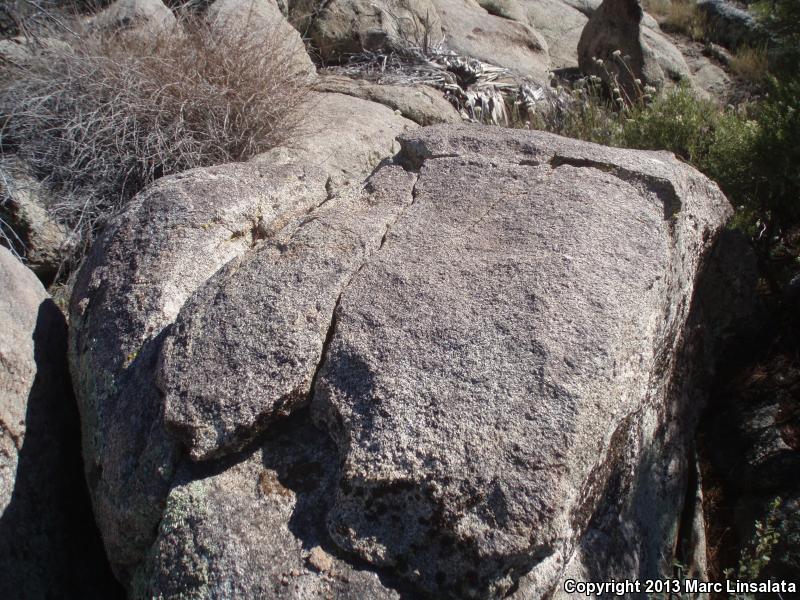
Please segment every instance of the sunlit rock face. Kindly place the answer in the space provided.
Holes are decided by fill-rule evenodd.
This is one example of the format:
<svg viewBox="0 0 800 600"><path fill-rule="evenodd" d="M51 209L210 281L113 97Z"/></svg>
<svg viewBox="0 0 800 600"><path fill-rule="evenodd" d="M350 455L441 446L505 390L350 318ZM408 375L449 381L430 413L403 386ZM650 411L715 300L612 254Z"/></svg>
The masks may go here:
<svg viewBox="0 0 800 600"><path fill-rule="evenodd" d="M686 426L699 401L687 392L693 376L685 360L695 282L731 207L713 183L667 153L612 149L535 132L442 124L402 134L399 153L370 173L333 186L323 170L259 163L193 173L147 193L97 246L73 297L71 356L88 439L89 477L107 545L135 595L155 596L190 590L218 597L265 596L280 598L342 597L531 598L552 596L565 574L654 575L670 559L686 487ZM169 194L179 192L191 218L172 212ZM110 288L129 289L125 302L111 299Z"/></svg>

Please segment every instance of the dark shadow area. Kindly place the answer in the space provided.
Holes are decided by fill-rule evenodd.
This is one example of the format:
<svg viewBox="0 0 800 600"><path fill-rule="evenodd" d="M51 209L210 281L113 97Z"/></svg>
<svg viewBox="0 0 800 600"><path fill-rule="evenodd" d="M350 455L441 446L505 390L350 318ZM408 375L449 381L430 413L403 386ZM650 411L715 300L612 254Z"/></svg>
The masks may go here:
<svg viewBox="0 0 800 600"><path fill-rule="evenodd" d="M37 374L28 398L24 440L19 452L15 483L11 501L0 518L0 598L17 599L123 599L124 591L114 578L106 558L99 532L94 521L83 472L79 415L73 394L66 361L67 328L63 315L51 299L40 304L36 327L33 334Z"/></svg>
<svg viewBox="0 0 800 600"><path fill-rule="evenodd" d="M737 336L727 347L714 382L712 396L699 428L698 441L702 468L705 510L708 526L709 557L712 575L722 578L724 569L737 569L741 561L741 551L753 546L756 520L764 523L769 517L772 502L779 497L782 503L775 515L775 526L780 536L760 579L786 580L800 583L800 450L800 324L794 311L770 310L758 331L746 331ZM787 598L800 596L783 594Z"/></svg>
<svg viewBox="0 0 800 600"><path fill-rule="evenodd" d="M371 571L377 574L383 586L398 591L402 600L419 600L423 598L406 582L400 579L392 569L377 567L343 550L334 543L328 532L327 519L338 493L339 481L339 451L327 432L319 429L312 422L309 408L297 412L285 420L275 424L260 442L262 446L262 460L265 468L275 470L279 483L296 494L297 502L289 523L289 529L302 542L305 549L309 550L318 545L329 554L346 562L355 570Z"/></svg>
<svg viewBox="0 0 800 600"><path fill-rule="evenodd" d="M344 434L339 411L320 407L325 401L315 397L317 415L326 414L328 433L319 432L327 447L319 456L330 456L326 462L316 459L322 465L320 490L305 498L288 471L285 486L298 492L298 506L290 524L299 539L314 537L329 553L345 557L355 567L364 564L347 553L352 540L373 540L392 567L383 570L372 567L386 585L406 594L403 598L413 598L411 589L424 598L478 598L491 596L491 588L500 578L508 577L515 581L553 551L550 547L539 547L530 551L514 553L480 553L477 543L458 538L442 501L436 497L434 485L423 479L372 480L368 477L341 477L338 465L340 450L332 440L353 435L351 443L366 447L372 443L369 434L381 427L379 420L387 411L376 391L374 370L356 353L338 351L334 369L321 368L325 373L325 386L337 390L350 401L350 408L359 420L358 434ZM461 509L472 512L498 531L506 528L510 519L504 491L496 479L465 479L459 481ZM314 513L326 516L314 522L307 520ZM277 469L275 465L265 464L268 468Z"/></svg>
<svg viewBox="0 0 800 600"><path fill-rule="evenodd" d="M740 273L750 271L750 310L733 311L738 318L728 321L728 334L720 348L708 404L699 423L697 438L707 535L709 575L711 579L723 579L725 569L738 570L743 550L752 551L756 521L765 522L769 517L773 501L780 497L783 503L774 515L779 538L759 579L791 580L798 584L800 573L800 299L789 286L783 291L774 285L764 264L751 256L749 265L742 261L743 254L728 246L720 250L722 273ZM725 297L712 290L707 297L722 303ZM798 597L784 593L784 598ZM716 598L728 598L723 593ZM774 598L774 593L762 597Z"/></svg>
<svg viewBox="0 0 800 600"><path fill-rule="evenodd" d="M262 434L239 452L217 459L195 463L185 458L177 468L173 485L177 487L199 480L220 476L254 459L264 467L254 481L256 495L264 498L294 496L295 503L287 524L288 531L307 552L318 546L341 564L334 564L327 579L331 597L340 600L361 600L372 597L371 591L379 592L373 578L362 576L374 573L383 587L397 591L401 600L420 600L424 598L390 569L379 568L339 548L328 535L327 518L336 498L339 484L339 451L327 432L313 425L310 408L303 408L282 419L272 423ZM288 570L293 551L281 558L280 544L288 540L281 532L284 513L272 511L276 505L246 505L253 500L246 492L237 494L234 487L230 501L237 511L251 511L252 519L276 519L276 535L258 538L262 548L251 547L257 559L230 549L224 560L247 561L247 569L257 569L265 588L248 588L252 594L269 594L269 582ZM177 529L170 532L153 577L157 593L170 593L197 587L191 571L183 568L178 562L188 554L184 551L172 552L182 539ZM198 543L203 544L208 534L220 527L242 527L247 519L224 525L215 521L216 516L204 515L194 521L188 516L187 520L192 552ZM234 533L233 537L246 546L253 543L252 538ZM212 505L219 501L218 492L211 492Z"/></svg>
<svg viewBox="0 0 800 600"><path fill-rule="evenodd" d="M704 549L693 533L698 478L695 439L702 413L712 395L716 372L725 363L724 348L745 317L752 317L755 276L755 257L748 252L746 240L736 232L724 231L698 271L685 325L681 331L674 357L664 352L658 355L651 380L655 389L660 379L668 378L666 396L662 404L648 409L656 411L658 425L652 437L643 446L641 432L642 412L635 413L616 430L606 462L610 467L585 534L583 545L590 581L622 580L634 572L639 580L673 577L697 577L703 566L695 561L699 551L701 561ZM674 568L675 561L689 570L678 573ZM670 542L674 542L674 554L668 556ZM628 462L631 456L635 457L634 467ZM625 597L648 597L644 593ZM673 345L668 342L661 347L668 349ZM675 540L667 539L674 531Z"/></svg>

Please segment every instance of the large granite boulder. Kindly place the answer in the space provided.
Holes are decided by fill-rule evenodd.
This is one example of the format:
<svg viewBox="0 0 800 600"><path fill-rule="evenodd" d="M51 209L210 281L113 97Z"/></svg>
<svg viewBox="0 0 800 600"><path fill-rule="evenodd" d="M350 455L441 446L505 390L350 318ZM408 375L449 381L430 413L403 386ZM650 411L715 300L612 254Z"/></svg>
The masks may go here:
<svg viewBox="0 0 800 600"><path fill-rule="evenodd" d="M74 289L70 352L83 419L88 476L110 558L134 597L143 597L400 598L536 598L549 596L565 574L629 577L655 576L670 563L688 483L686 442L700 398L691 395L690 344L695 329L687 327L696 279L730 208L714 184L669 154L610 149L541 133L444 124L404 134L395 159L338 182L322 169L285 160L216 167L166 179L143 194L97 244Z"/></svg>
<svg viewBox="0 0 800 600"><path fill-rule="evenodd" d="M121 598L108 566L92 516L81 467L78 415L71 389L66 359L66 324L63 315L48 295L35 275L4 248L0 248L0 595L4 598Z"/></svg>
<svg viewBox="0 0 800 600"><path fill-rule="evenodd" d="M484 62L506 68L540 82L546 81L546 74L550 67L548 47L544 37L531 25L490 14L474 0L434 0L437 13L441 23L446 47L459 54L478 59Z"/></svg>
<svg viewBox="0 0 800 600"><path fill-rule="evenodd" d="M310 0L301 0L290 5L290 20L300 32L306 32L324 62L346 62L350 55L367 50L380 50L384 48L410 47L424 50L443 49L513 70L542 81L549 66L547 45L542 36L527 24L503 18L489 13L474 0L333 0L320 6Z"/></svg>
<svg viewBox="0 0 800 600"><path fill-rule="evenodd" d="M281 59L290 63L295 68L311 76L315 74L316 70L299 32L290 25L275 0L216 0L208 8L205 14L206 18L210 23L231 35L253 32L257 35L267 34L271 39L280 40L280 50L286 55Z"/></svg>
<svg viewBox="0 0 800 600"><path fill-rule="evenodd" d="M491 14L516 21L532 27L546 42L549 55L549 65L551 69L573 68L578 66L578 44L583 30L589 18L601 4L601 0L587 0L582 2L578 0L479 0L480 5ZM672 55L679 52L675 46L661 35L658 23L648 13L643 13L641 25L650 30L644 33L657 41L657 50Z"/></svg>
<svg viewBox="0 0 800 600"><path fill-rule="evenodd" d="M323 62L336 62L345 61L348 55L361 52L366 48L376 50L383 44L412 45L420 47L437 43L443 39L441 23L431 0L336 0L320 3L315 0L293 0L289 5L289 18L291 23L310 40Z"/></svg>
<svg viewBox="0 0 800 600"><path fill-rule="evenodd" d="M176 440L167 434L162 425L163 404L152 377L167 327L174 322L180 309L193 292L228 263L246 253L336 194L354 178L363 179L381 160L395 152L397 135L416 125L383 106L339 94L320 94L313 101L308 127L318 135L297 140L292 149L277 149L248 163L193 170L163 179L137 196L126 211L105 231L77 278L71 304L70 362L82 417L85 468L96 515L112 565L120 579L131 586L135 570L151 545L180 454Z"/></svg>
<svg viewBox="0 0 800 600"><path fill-rule="evenodd" d="M697 8L706 20L706 34L709 40L722 45L729 49L734 50L743 46L755 47L766 46L769 41L769 36L762 26L758 23L751 13L735 4L725 0L698 0Z"/></svg>
<svg viewBox="0 0 800 600"><path fill-rule="evenodd" d="M579 39L588 19L585 15L562 0L520 0L519 2L525 13L526 21L540 33L546 41L549 51L551 69L558 69L578 66L577 51Z"/></svg>
<svg viewBox="0 0 800 600"><path fill-rule="evenodd" d="M591 50L595 57L602 58L619 48L638 47L631 55L637 61L636 52L645 54L647 72L658 85L666 78L688 77L689 71L682 59L680 50L661 32L657 22L639 8L634 17L624 14L626 9L600 9L601 0L375 0L333 0L321 4L312 0L292 0L287 7L290 21L311 43L323 64L347 63L353 55L366 51L387 53L408 48L425 51L451 52L511 70L517 75L544 82L548 70L578 66L581 34L590 18L602 22L590 28L593 36L606 40ZM608 43L615 47L606 50Z"/></svg>
<svg viewBox="0 0 800 600"><path fill-rule="evenodd" d="M690 70L679 50L660 33L653 28L644 26L642 22L644 13L639 0L605 0L593 13L582 32L577 49L580 70L585 74L598 76L611 85L621 87L630 99L636 99L646 84L660 89L666 84L690 78Z"/></svg>
<svg viewBox="0 0 800 600"><path fill-rule="evenodd" d="M307 106L308 115L304 122L303 131L292 143L291 148L277 148L254 158L253 162L297 165L305 168L309 165L314 165L322 169L333 181L346 183L361 180L383 160L399 151L397 136L409 129L417 128L416 124L386 106L354 96L333 92L312 94Z"/></svg>
<svg viewBox="0 0 800 600"><path fill-rule="evenodd" d="M312 403L315 416L336 438L343 460L336 503L328 517L329 531L336 544L377 565L391 568L433 597L502 597L522 581L537 580L536 587L519 598L551 590L562 572L586 574L590 560L599 562L606 575L655 575L669 564L669 543L682 497L682 447L670 423L684 423L685 398L671 386L698 267L730 208L715 186L668 155L614 151L544 135L509 134L495 130L432 128L406 139L402 160L420 173L414 187L415 203L389 231L382 251L357 274L341 297ZM602 540L598 521L622 515L628 528L623 539Z"/></svg>

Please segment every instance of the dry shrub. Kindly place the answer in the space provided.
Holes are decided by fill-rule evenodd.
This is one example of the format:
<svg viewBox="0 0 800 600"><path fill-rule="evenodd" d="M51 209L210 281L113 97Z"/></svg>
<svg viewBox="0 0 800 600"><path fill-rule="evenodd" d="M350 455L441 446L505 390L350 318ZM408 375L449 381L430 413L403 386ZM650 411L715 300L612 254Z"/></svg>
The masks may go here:
<svg viewBox="0 0 800 600"><path fill-rule="evenodd" d="M271 148L289 143L301 130L309 78L294 58L288 41L268 30L244 29L231 23L210 25L196 17L186 17L172 31L119 31L114 33L85 30L76 35L65 31L55 41L33 46L31 58L24 65L7 67L0 95L0 146L5 154L13 151L51 189L55 204L48 208L75 232L76 256L82 255L98 225L155 178L192 168L247 159Z"/></svg>

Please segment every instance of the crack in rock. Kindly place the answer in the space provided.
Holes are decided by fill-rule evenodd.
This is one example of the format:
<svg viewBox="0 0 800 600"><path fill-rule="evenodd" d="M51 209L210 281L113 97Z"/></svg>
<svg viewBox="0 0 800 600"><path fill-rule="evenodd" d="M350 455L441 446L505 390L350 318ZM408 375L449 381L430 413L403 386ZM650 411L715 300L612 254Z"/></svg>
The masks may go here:
<svg viewBox="0 0 800 600"><path fill-rule="evenodd" d="M314 375L319 365L338 299L356 272L380 246L387 229L413 200L410 193L415 177L396 166L379 170L372 179L384 182L387 192L376 194L352 190L318 208L279 247L265 246L215 275L187 302L163 348L158 387L164 392L165 424L186 445L193 460L205 460L239 449L273 421L307 404Z"/></svg>
<svg viewBox="0 0 800 600"><path fill-rule="evenodd" d="M578 158L556 154L551 159L549 164L554 169L564 165L568 165L579 168L594 168L611 174L628 183L634 182L643 184L661 200L663 205L664 219L667 220L675 216L682 209L682 203L672 182L667 179L628 169L612 163L583 158Z"/></svg>
<svg viewBox="0 0 800 600"><path fill-rule="evenodd" d="M140 561L152 541L153 531L163 509L160 500L166 494L176 456L174 440L164 432L160 396L153 384L153 370L164 334L185 302L204 281L251 248L249 234L230 241L232 231L248 230L258 218L266 230L289 214L301 214L324 198L324 173L307 168L242 163L194 170L161 179L135 198L125 213L112 222L97 242L77 278L70 308L70 367L82 417L85 468L98 524L103 532L107 551L118 577L124 582L130 579L129 569Z"/></svg>

